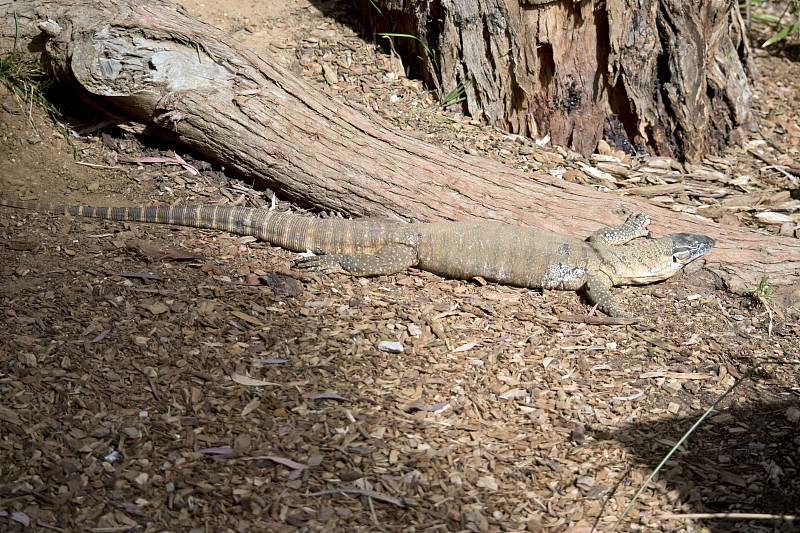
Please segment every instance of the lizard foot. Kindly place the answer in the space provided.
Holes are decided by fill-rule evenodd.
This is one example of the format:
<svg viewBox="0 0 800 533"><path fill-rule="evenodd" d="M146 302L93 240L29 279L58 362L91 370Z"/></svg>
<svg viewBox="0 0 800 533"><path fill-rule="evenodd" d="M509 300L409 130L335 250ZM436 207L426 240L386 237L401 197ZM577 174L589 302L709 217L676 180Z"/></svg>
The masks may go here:
<svg viewBox="0 0 800 533"><path fill-rule="evenodd" d="M305 269L312 271L320 271L338 273L346 272L341 265L340 261L337 254L331 254L329 255L315 255L305 256L294 260L295 267Z"/></svg>
<svg viewBox="0 0 800 533"><path fill-rule="evenodd" d="M650 232L647 229L651 222L650 216L642 213L636 213L629 216L624 226L629 228L634 235L632 238L641 237L651 238Z"/></svg>
<svg viewBox="0 0 800 533"><path fill-rule="evenodd" d="M590 236L589 240L595 242L601 242L608 245L618 245L623 244L638 237L652 237L646 227L651 223L650 217L642 213L637 213L629 216L625 223L621 225L605 227L597 231Z"/></svg>
<svg viewBox="0 0 800 533"><path fill-rule="evenodd" d="M328 254L318 256L314 255L305 257L296 261L296 265L300 268L307 268L312 270L343 271L356 276L372 276L393 274L404 270L417 262L416 252L411 246L394 243L382 247L374 253Z"/></svg>

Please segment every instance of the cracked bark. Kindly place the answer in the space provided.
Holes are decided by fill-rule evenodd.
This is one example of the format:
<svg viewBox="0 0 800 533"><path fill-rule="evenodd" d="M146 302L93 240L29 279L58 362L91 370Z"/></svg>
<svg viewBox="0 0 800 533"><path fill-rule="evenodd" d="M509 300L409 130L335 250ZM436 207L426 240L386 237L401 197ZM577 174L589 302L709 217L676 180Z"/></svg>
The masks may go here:
<svg viewBox="0 0 800 533"><path fill-rule="evenodd" d="M751 90L745 73L753 67L737 2L664 0L607 0L600 2L589 0L377 0L382 17L368 0L361 0L362 17L371 31L403 33L416 36L437 53L439 66L435 66L416 39L394 39L414 69L436 86L441 78L440 93L445 94L467 80L465 108L468 114L507 131L533 137L551 136L552 144L571 147L588 157L601 138L626 151L636 150L693 161L739 137L741 127L750 125Z"/></svg>

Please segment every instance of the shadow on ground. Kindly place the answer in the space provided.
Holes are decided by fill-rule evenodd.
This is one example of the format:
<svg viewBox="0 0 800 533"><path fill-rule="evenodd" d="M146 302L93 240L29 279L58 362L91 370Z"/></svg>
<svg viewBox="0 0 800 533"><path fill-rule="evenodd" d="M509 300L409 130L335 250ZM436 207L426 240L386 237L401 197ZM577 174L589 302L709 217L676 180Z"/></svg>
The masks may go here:
<svg viewBox="0 0 800 533"><path fill-rule="evenodd" d="M795 391L786 391L784 400L772 402L757 401L745 406L736 405L734 399L729 406L713 412L698 428L666 464L655 481L654 489L666 493L675 506L673 511L659 509L656 513L749 513L800 516L800 478L797 473L800 462L800 435L797 430L800 413L800 395ZM613 439L622 443L631 454L633 465L645 465L649 472L655 469L672 447L700 417L690 417L633 424L615 433L594 435L598 440ZM686 522L699 525L702 531L723 532L736 530L759 531L800 531L800 521L762 520L701 519Z"/></svg>

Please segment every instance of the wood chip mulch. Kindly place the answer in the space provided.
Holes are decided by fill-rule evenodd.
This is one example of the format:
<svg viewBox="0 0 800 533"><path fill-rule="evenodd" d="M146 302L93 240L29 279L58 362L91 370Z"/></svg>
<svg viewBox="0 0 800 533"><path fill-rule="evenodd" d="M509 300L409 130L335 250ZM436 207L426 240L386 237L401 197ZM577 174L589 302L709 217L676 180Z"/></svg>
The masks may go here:
<svg viewBox="0 0 800 533"><path fill-rule="evenodd" d="M589 316L585 297L572 292L532 291L473 281L446 280L422 271L369 279L293 271L291 253L249 239L215 232L51 216L2 208L0 216L0 531L183 531L536 531L582 533L609 531L650 473L699 416L757 361L798 361L798 314L724 292L707 271L696 268L662 284L614 289L625 306L643 319L631 325ZM780 55L757 52L758 67L773 75L757 79L759 131L741 144L692 166L661 158L632 158L609 147L590 158L498 132L448 111L448 122L430 120L442 113L418 82L396 75L396 60L304 0L287 0L281 37L266 41L264 53L280 54L297 74L344 100L366 104L401 127L455 150L475 151L536 172L546 171L603 189L648 197L654 204L797 237L800 214L796 198L800 68ZM790 531L798 524L772 515L800 515L800 387L796 367L768 363L730 394L671 458L628 513L621 531ZM112 169L85 168L42 113L33 119L7 111L19 104L2 88L4 143L12 157L0 162L0 189L23 199L116 205L162 202L232 203L244 193L250 205L269 205L271 193L255 191L211 164L114 130L79 141L80 160ZM176 164L130 164L135 156L178 156L200 169L199 176ZM231 21L230 31L261 29L255 19ZM731 521L724 513L748 513ZM35 132L43 142L27 142Z"/></svg>

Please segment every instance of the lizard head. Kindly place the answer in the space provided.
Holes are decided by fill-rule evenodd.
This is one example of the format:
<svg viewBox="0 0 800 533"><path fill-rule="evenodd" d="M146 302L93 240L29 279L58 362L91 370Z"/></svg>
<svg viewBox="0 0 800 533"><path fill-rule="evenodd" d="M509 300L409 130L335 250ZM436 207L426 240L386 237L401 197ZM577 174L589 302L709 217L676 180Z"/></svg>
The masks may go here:
<svg viewBox="0 0 800 533"><path fill-rule="evenodd" d="M672 262L679 264L678 268L681 268L693 260L707 253L715 244L715 240L706 236L683 233L669 235L673 243L672 258Z"/></svg>
<svg viewBox="0 0 800 533"><path fill-rule="evenodd" d="M656 239L634 242L620 248L625 257L625 271L621 279L628 284L644 284L664 280L672 276L693 260L706 254L715 244L715 240L706 236L683 233L669 235Z"/></svg>

